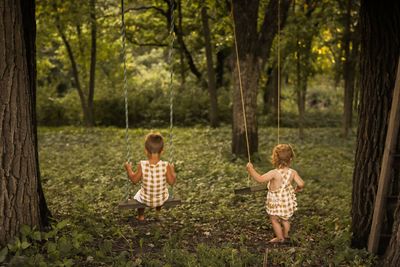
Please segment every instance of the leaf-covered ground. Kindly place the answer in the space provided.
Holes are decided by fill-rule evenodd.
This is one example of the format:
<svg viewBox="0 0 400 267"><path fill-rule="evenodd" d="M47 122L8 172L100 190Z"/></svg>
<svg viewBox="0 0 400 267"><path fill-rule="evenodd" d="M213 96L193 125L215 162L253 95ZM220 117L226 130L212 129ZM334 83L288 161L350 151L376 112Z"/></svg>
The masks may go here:
<svg viewBox="0 0 400 267"><path fill-rule="evenodd" d="M38 262L52 262L61 266L75 265L84 266L261 266L265 256L266 242L274 236L264 208L265 192L242 196L234 196L233 189L247 186L249 181L245 169L246 159L234 159L230 153L231 129L227 127L215 128L174 128L173 157L179 177L173 191L183 199L184 204L169 210L162 210L159 217L153 210L146 210L146 223L139 223L134 219L135 211L119 211L117 207L130 186L122 166L126 158L125 130L113 128L82 129L78 128L39 128L40 162L43 185L48 204L56 221L61 222L55 225L56 232L36 251L42 256L34 258ZM351 188L354 148L354 138L347 140L340 139L340 129L334 128L306 129L306 140L299 141L297 129L281 129L281 142L288 142L294 145L296 156L294 165L306 183L306 189L297 195L299 208L293 220L291 234L294 246L269 248L267 261L269 265L300 266L368 266L373 264L374 258L365 251L350 249L349 242ZM259 129L259 153L253 161L258 171L267 171L271 166L269 162L270 152L277 140L275 128ZM144 158L143 140L149 129L129 130L133 162ZM167 144L164 158L168 160L171 147ZM159 129L167 138L169 129ZM134 194L139 187L135 186L130 192Z"/></svg>

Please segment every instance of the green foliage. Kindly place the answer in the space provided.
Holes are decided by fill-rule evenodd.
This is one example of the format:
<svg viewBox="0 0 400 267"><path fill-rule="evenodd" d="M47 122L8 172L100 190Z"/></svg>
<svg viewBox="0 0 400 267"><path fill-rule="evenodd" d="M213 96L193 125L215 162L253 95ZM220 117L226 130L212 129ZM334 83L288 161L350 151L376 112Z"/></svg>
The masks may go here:
<svg viewBox="0 0 400 267"><path fill-rule="evenodd" d="M262 266L265 249L265 243L274 236L264 208L265 193L258 193L253 195L235 196L232 189L249 186L245 167L247 160L238 158L233 162L230 152L230 127L215 129L200 127L174 129L174 160L178 175L178 181L173 191L183 199L184 204L157 214L152 210L146 210L146 224L138 224L134 218L135 211L118 212L117 205L130 185L123 170L126 152L124 131L113 128L100 128L86 129L70 128L39 128L39 138L42 180L48 204L57 221L48 232L39 232L26 226L22 227L18 238L0 251L0 259L12 266L250 266ZM297 195L299 207L292 222L291 238L296 246L269 250L268 263L273 266L374 266L375 258L364 250L350 249L350 213L354 136L349 140L341 140L339 128L306 129L305 140L299 140L296 129L282 128L281 133L281 142L288 142L294 145L296 156L293 166L306 182L306 189ZM275 144L276 128L261 128L258 158L254 157L254 164L261 173L272 167L268 161L272 148ZM132 158L134 162L144 158L143 139L148 130L132 128L129 132L131 138ZM167 160L171 148L167 145L165 156ZM168 137L168 129L157 129ZM134 194L139 186L135 186L129 193Z"/></svg>
<svg viewBox="0 0 400 267"><path fill-rule="evenodd" d="M190 72L185 56L179 44L176 40L171 65L167 65L169 35L166 14L168 10L167 1L149 0L147 1L127 1L126 5L129 10L125 15L127 36L126 55L128 81L129 117L132 125L148 127L167 125L169 121L169 70L173 70L174 107L175 123L187 126L207 123L209 119L209 96L204 84ZM39 124L44 126L81 125L83 120L81 103L76 90L71 68L71 62L56 26L57 20L65 33L77 62L81 86L86 91L89 81L90 45L90 28L89 3L81 3L70 1L54 1L44 0L37 3L37 24L38 92L37 111ZM339 82L334 74L341 63L341 51L340 42L343 30L342 19L343 15L342 4L325 0L323 1L306 1L315 7L310 17L307 17L308 6L305 1L296 1L294 8L290 8L288 20L281 33L282 77L287 76L288 85L294 89L296 77L296 53L303 48L305 41L312 38L312 46L310 60L300 60L302 73L310 75L310 82L317 80L313 74L322 74L326 88L330 88L329 82L335 79L336 86ZM104 126L124 126L123 69L121 51L120 16L119 3L107 0L96 0L97 31L97 57L94 104L96 125ZM231 69L229 62L232 55L232 21L228 4L224 1L182 2L182 34L186 47L203 79L206 75L206 63L200 14L199 10L203 4L207 6L208 10L214 53L222 52L225 61L223 66L217 66L217 55L214 59L215 67L222 67L223 80L218 91L219 118L224 123L230 123L232 115ZM325 90L323 95L310 91L308 98L322 100L318 103L332 102L330 107L317 109L315 114L328 114L332 121L320 125L321 119L313 117L314 108L310 105L311 112L306 115L306 126L338 126L340 122L341 110L335 107L342 106L342 99L336 106L337 92ZM282 124L291 127L297 124L293 109L296 105L297 97L295 93L286 94L290 106L282 104L283 119L289 119ZM268 1L261 1L259 15L261 23ZM277 42L276 38L271 55L270 64L276 61ZM176 26L179 26L178 7L175 11ZM275 125L271 119L266 119L267 125ZM265 80L265 72L260 79Z"/></svg>
<svg viewBox="0 0 400 267"><path fill-rule="evenodd" d="M10 244L1 251L1 257L3 262L8 253L9 262L10 266L48 266L48 264L52 266L74 266L76 257L82 257L91 253L88 245L92 240L92 236L83 229L75 225L72 225L70 221L66 219L52 225L48 232L42 232L38 231L34 228L32 229L26 225L21 226L20 231L20 235L13 240Z"/></svg>

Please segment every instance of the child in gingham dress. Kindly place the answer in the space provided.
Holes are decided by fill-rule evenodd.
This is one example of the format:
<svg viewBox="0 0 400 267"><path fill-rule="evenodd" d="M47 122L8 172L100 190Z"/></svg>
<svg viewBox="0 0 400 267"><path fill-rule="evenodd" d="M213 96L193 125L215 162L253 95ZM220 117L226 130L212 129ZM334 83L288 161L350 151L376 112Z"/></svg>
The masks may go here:
<svg viewBox="0 0 400 267"><path fill-rule="evenodd" d="M266 211L270 218L273 229L276 236L268 242L274 243L277 242L283 242L289 238L290 224L289 220L293 215L294 211L297 210L297 205L295 193L301 191L304 187L304 182L295 170L289 168L294 156L293 150L291 146L286 144L278 144L273 150L271 158L272 159L272 163L276 168L262 175L261 175L256 171L251 163L248 163L246 167L250 175L257 181L261 183L268 182L268 192L266 202ZM293 189L291 182L293 181L297 184L296 189Z"/></svg>
<svg viewBox="0 0 400 267"><path fill-rule="evenodd" d="M175 184L176 176L173 165L161 160L160 157L163 152L163 144L164 146L163 137L158 133L149 133L145 139L145 150L148 160L140 161L137 167L137 171L133 172L132 167L130 163L126 163L125 166L129 177L134 184L142 180L141 189L135 194L134 199L141 203L154 208L159 211L161 207L168 198L169 197L167 183L171 185ZM143 221L144 219L144 208L138 208L138 220Z"/></svg>

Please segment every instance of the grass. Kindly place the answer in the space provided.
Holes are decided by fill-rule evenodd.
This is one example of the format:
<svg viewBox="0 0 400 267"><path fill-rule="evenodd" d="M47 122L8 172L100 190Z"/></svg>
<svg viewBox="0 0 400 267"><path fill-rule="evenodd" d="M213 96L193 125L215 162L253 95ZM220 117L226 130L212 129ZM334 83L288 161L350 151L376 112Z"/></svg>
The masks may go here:
<svg viewBox="0 0 400 267"><path fill-rule="evenodd" d="M123 169L126 153L124 130L113 128L100 128L88 129L65 127L63 128L39 128L40 164L43 184L48 204L58 224L54 224L53 233L34 238L35 231L21 233L21 239L31 245L26 248L10 247L9 260L11 266L21 262L29 262L34 266L123 266L258 266L262 265L266 241L274 236L264 208L265 193L236 197L232 190L248 185L244 159L233 160L230 150L231 130L227 127L215 129L203 127L174 129L173 156L179 179L173 190L183 199L184 204L169 210L162 210L160 222L152 210L146 211L147 224L139 224L133 219L134 211L120 212L116 207L130 187ZM357 250L349 248L351 193L354 147L354 136L348 140L340 139L340 128L306 129L306 140L298 140L297 130L284 128L281 132L281 141L294 144L296 155L294 165L306 183L305 190L297 195L299 207L292 224L292 238L297 246L271 249L267 258L270 266L372 266L375 258L364 250ZM259 131L259 152L254 163L258 170L266 171L272 166L268 163L270 152L276 141L276 129L264 128ZM144 159L143 140L148 129L136 129L129 132L133 161ZM164 157L168 159L171 148L167 145ZM169 129L159 129L167 137ZM131 191L132 195L140 187L136 186Z"/></svg>

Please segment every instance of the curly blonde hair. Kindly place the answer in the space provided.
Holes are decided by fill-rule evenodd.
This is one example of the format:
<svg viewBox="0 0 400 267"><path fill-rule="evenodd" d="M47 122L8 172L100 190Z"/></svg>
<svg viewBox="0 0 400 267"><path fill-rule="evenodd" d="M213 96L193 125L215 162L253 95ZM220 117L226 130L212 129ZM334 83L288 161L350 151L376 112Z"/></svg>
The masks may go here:
<svg viewBox="0 0 400 267"><path fill-rule="evenodd" d="M277 168L280 168L289 167L290 164L295 155L293 150L291 146L288 144L277 144L279 145L275 146L272 152L271 161L273 165Z"/></svg>

